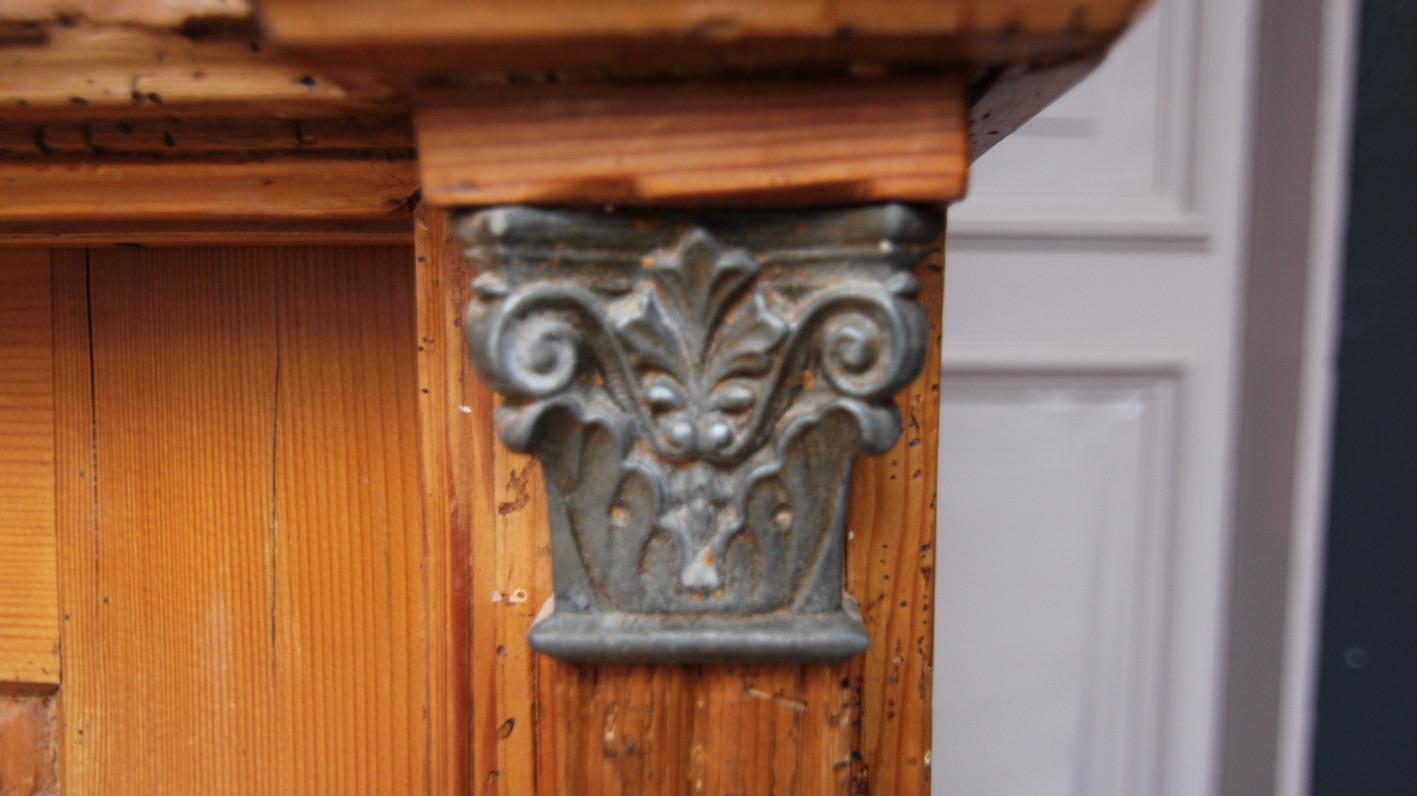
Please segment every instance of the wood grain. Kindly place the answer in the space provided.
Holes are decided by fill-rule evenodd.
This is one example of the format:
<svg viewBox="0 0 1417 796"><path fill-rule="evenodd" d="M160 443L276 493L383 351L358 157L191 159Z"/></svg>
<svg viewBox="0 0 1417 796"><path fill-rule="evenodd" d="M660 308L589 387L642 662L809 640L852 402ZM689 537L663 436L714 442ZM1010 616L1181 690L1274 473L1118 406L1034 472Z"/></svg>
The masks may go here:
<svg viewBox="0 0 1417 796"><path fill-rule="evenodd" d="M59 680L59 629L56 564L54 448L54 412L49 252L31 249L0 252L0 441L0 589L0 684L57 684Z"/></svg>
<svg viewBox="0 0 1417 796"><path fill-rule="evenodd" d="M402 211L385 219L240 219L218 220L188 219L168 220L122 219L115 221L87 219L64 221L0 222L0 247L25 247L48 246L65 248L90 245L159 246L189 246L358 245L401 245L407 248L412 244L412 217Z"/></svg>
<svg viewBox="0 0 1417 796"><path fill-rule="evenodd" d="M449 758L441 717L449 703L429 664L449 611L439 583L428 574L421 518L412 281L406 249L232 249L94 250L88 268L70 256L56 263L60 501L64 626L63 770L66 793L423 792L448 777L432 767Z"/></svg>
<svg viewBox="0 0 1417 796"><path fill-rule="evenodd" d="M498 448L493 444L491 422L494 397L475 377L466 361L461 325L462 309L471 275L449 233L446 212L423 205L416 213L417 286L420 339L419 382L427 392L423 403L422 448L433 521L442 520L456 554L459 608L470 621L457 648L466 656L467 702L471 704L462 737L468 745L463 763L467 785L473 793L530 793L536 774L531 735L531 660L523 641L521 654L504 642L516 631L503 627L495 608L517 606L510 597L522 588L521 602L528 598L522 572L529 559L506 569L501 562L527 559L526 555L497 557L498 546L534 543L530 537L504 537L498 530L496 518L521 499L498 503L507 490L494 485L499 473Z"/></svg>
<svg viewBox="0 0 1417 796"><path fill-rule="evenodd" d="M188 30L126 24L50 24L21 28L11 46L0 46L0 105L8 119L76 116L88 118L142 117L153 118L200 109L203 115L305 118L370 113L386 116L398 109L390 89L368 81L354 85L350 76L339 84L273 50L246 23L244 28L227 20L210 34L200 27Z"/></svg>
<svg viewBox="0 0 1417 796"><path fill-rule="evenodd" d="M0 693L0 796L52 796L57 793L56 756L54 737L54 696Z"/></svg>
<svg viewBox="0 0 1417 796"><path fill-rule="evenodd" d="M837 78L847 75L956 70L978 78L970 96L1010 116L989 122L973 116L971 128L980 153L1076 80L1053 65L1096 61L1150 0L790 0L747 2L740 0L553 0L549 3L424 1L410 14L375 0L267 0L258 23L247 3L236 0L118 0L20 0L0 8L0 104L8 122L0 127L0 158L36 161L50 153L143 152L172 160L189 142L224 136L221 120L236 120L228 146L247 138L251 151L282 154L294 128L407 119L415 85L494 81L547 77L580 82L790 75ZM848 195L851 176L830 172L809 178ZM373 127L360 132L365 150L394 145ZM599 186L600 193L622 194L633 189L613 181ZM294 134L302 151L316 137ZM143 126L139 134L123 132L122 126Z"/></svg>
<svg viewBox="0 0 1417 796"><path fill-rule="evenodd" d="M963 195L967 164L964 83L958 76L921 79L721 82L626 86L543 85L491 87L430 93L420 100L417 122L424 199L439 206L520 203L747 205L810 205L886 200L948 201Z"/></svg>
<svg viewBox="0 0 1417 796"><path fill-rule="evenodd" d="M10 160L31 158L36 160L73 159L187 159L227 155L272 157L306 155L323 157L393 155L403 159L412 159L413 138L411 122L406 116L374 116L327 118L210 118L171 111L160 118L23 120L0 119L0 156Z"/></svg>
<svg viewBox="0 0 1417 796"><path fill-rule="evenodd" d="M425 455L450 463L450 511L471 542L472 716L471 785L477 794L536 794L741 793L745 794L928 793L935 466L942 270L938 260L921 268L926 308L935 328L924 374L899 398L907 430L890 454L859 461L852 489L848 579L851 592L863 603L873 646L865 658L838 664L726 666L571 665L531 653L524 634L551 589L548 519L540 472L533 459L506 451L496 440L490 418L496 399L478 383L461 346L460 311L468 297L470 266L448 239L445 210L421 210L418 274L422 295L443 298L419 303L423 321L449 344L423 361L422 384L442 387L447 427L424 425L425 433L444 436L424 440Z"/></svg>
<svg viewBox="0 0 1417 796"><path fill-rule="evenodd" d="M1143 4L1135 0L855 0L655 0L550 0L532 6L512 0L483 0L475 4L448 0L425 0L416 14L390 14L386 4L373 0L268 0L262 6L274 38L289 42L306 40L368 42L390 39L403 41L438 40L466 37L477 41L620 37L706 38L721 41L743 38L801 36L827 38L848 34L864 36L930 32L936 33L987 32L1009 28L1020 34L1077 31L1110 31L1124 25Z"/></svg>
<svg viewBox="0 0 1417 796"><path fill-rule="evenodd" d="M848 521L847 588L857 600L873 641L866 654L851 663L851 679L859 695L859 737L855 739L853 774L855 792L928 795L932 730L931 717L937 471L944 266L940 255L919 267L924 308L932 323L924 369L915 382L897 397L905 429L898 443L883 456L859 459L853 475Z"/></svg>
<svg viewBox="0 0 1417 796"><path fill-rule="evenodd" d="M419 4L418 13L394 13L380 0L268 0L262 3L262 18L271 37L287 47L333 60L373 62L392 72L423 73L493 69L513 70L584 69L624 76L674 69L779 68L798 66L819 69L863 63L946 65L974 61L1052 57L1102 48L1147 4L1146 0L744 0L550 0L546 2L429 0Z"/></svg>
<svg viewBox="0 0 1417 796"><path fill-rule="evenodd" d="M385 219L408 216L411 197L417 189L417 173L411 160L341 161L290 159L219 162L126 162L120 161L0 162L0 222L132 221L313 220Z"/></svg>
<svg viewBox="0 0 1417 796"><path fill-rule="evenodd" d="M484 489L483 471L467 456L474 428L462 406L450 404L449 397L462 390L460 361L452 352L461 351L461 337L456 326L458 315L449 298L454 291L445 280L453 275L432 269L428 252L435 246L452 246L444 224L446 217L421 205L415 210L417 350L418 408L420 439L420 480L430 596L440 601L438 621L430 624L429 674L433 693L442 697L431 706L430 727L448 741L435 747L440 756L433 761L432 793L468 793L471 779L474 645L469 595L472 562L468 495ZM452 252L434 258L441 262Z"/></svg>
<svg viewBox="0 0 1417 796"><path fill-rule="evenodd" d="M0 9L0 20L18 22L59 22L81 18L92 22L159 27L176 27L193 18L211 20L221 19L242 20L248 18L251 12L250 5L246 0L184 0L177 2L170 0L8 0Z"/></svg>

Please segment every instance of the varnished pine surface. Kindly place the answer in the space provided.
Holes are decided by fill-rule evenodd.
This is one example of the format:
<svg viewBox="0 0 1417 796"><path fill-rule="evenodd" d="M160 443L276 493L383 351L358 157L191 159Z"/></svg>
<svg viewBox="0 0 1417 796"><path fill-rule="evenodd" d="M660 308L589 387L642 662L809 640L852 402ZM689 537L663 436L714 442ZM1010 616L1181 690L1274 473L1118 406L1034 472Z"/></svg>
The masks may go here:
<svg viewBox="0 0 1417 796"><path fill-rule="evenodd" d="M965 86L959 75L920 79L719 82L632 85L514 85L439 91L422 96L416 117L424 200L436 205L489 205L517 203L642 205L801 206L888 200L947 201L963 195L968 161Z"/></svg>
<svg viewBox="0 0 1417 796"><path fill-rule="evenodd" d="M433 678L429 655L445 654L448 601L422 531L411 253L401 248L93 250L55 256L60 548L64 629L62 757L65 793L447 793L447 682Z"/></svg>
<svg viewBox="0 0 1417 796"><path fill-rule="evenodd" d="M0 691L8 684L53 685L59 683L59 626L57 592L55 518L53 361L50 352L52 335L49 257L47 250L0 250Z"/></svg>
<svg viewBox="0 0 1417 796"><path fill-rule="evenodd" d="M549 0L535 4L510 0L425 0L417 13L399 14L377 0L266 0L261 5L267 31L276 42L334 63L377 64L388 73L405 75L494 70L524 71L579 70L598 75L648 75L784 69L841 69L857 64L950 65L1055 59L1103 49L1147 4L1147 0Z"/></svg>
<svg viewBox="0 0 1417 796"><path fill-rule="evenodd" d="M66 222L180 222L245 221L254 228L267 219L279 223L295 220L328 221L406 219L418 181L415 165L409 160L331 160L280 159L245 161L113 161L109 160L0 162L0 224L50 224Z"/></svg>

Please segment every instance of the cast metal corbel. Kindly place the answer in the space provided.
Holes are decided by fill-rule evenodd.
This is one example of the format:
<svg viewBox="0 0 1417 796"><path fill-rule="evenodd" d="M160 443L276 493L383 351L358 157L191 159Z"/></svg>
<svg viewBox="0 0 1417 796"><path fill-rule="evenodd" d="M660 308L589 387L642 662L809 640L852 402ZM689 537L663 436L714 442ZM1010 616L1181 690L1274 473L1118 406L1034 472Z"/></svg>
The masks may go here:
<svg viewBox="0 0 1417 796"><path fill-rule="evenodd" d="M536 454L543 468L552 521L554 596L529 634L533 649L564 659L685 661L842 659L864 651L868 637L855 605L843 588L846 494L854 457L887 451L900 434L900 417L891 397L914 379L922 364L928 330L913 269L938 243L943 219L936 208L888 204L853 208L795 212L630 213L499 207L460 214L454 231L479 270L465 318L466 341L478 372L505 397L495 423L508 447Z"/></svg>

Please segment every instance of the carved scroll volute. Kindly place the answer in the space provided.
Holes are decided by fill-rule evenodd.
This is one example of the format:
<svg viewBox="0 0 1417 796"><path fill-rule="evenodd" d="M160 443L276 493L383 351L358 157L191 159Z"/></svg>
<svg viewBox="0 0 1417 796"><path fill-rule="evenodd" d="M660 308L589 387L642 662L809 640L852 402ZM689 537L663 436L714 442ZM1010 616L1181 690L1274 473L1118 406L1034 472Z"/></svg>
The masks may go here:
<svg viewBox="0 0 1417 796"><path fill-rule="evenodd" d="M928 331L913 269L938 244L942 219L934 208L890 204L798 213L740 212L685 215L500 207L459 215L455 231L479 270L465 320L468 349L479 372L505 398L495 422L507 446L536 454L543 467L550 505L555 597L529 634L534 649L570 660L763 660L843 658L864 651L868 639L854 604L843 591L845 493L857 453L878 454L890 448L901 431L893 396L919 374Z"/></svg>

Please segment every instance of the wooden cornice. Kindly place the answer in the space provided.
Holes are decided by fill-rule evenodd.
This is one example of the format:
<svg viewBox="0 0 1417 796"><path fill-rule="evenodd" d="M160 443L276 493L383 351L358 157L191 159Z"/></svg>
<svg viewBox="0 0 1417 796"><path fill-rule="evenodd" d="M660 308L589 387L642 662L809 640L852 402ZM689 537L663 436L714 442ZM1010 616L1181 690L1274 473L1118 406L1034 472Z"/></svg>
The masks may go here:
<svg viewBox="0 0 1417 796"><path fill-rule="evenodd" d="M1147 0L563 0L532 4L510 0L424 0L411 7L373 0L263 0L253 8L240 0L19 0L0 7L0 237L41 213L54 224L112 226L167 218L192 230L244 221L289 225L293 217L405 225L421 180L437 202L611 200L689 205L736 191L750 203L824 203L888 199L948 201L962 192L968 163L1085 75ZM521 180L510 173L539 158L495 162L445 147L475 121L515 112L521 124L560 124L535 101L611 92L622 123L643 120L658 98L675 98L685 85L790 84L798 99L830 107L834 98L864 86L927 86L933 79L938 94L892 90L903 106L872 109L881 130L838 138L829 112L782 130L754 131L751 101L719 129L729 132L689 159L739 151L743 179L713 179L702 194L659 180L626 178L628 165L557 175ZM788 166L772 147L775 135L801 141L819 156L810 167ZM670 127L700 123L667 101L651 116ZM241 167L259 177L254 194L222 181ZM693 180L715 169L685 164L676 168ZM421 114L421 139L414 141L415 107ZM833 164L843 139L855 147ZM843 106L837 116L864 119ZM427 162L419 176L418 146Z"/></svg>
<svg viewBox="0 0 1417 796"><path fill-rule="evenodd" d="M1033 59L1059 59L1105 48L1145 5L1144 0L737 0L483 0L425 0L401 13L384 0L261 0L257 9L270 38L288 47L339 62L356 58L392 72L423 75L477 71L510 72L576 71L603 76L790 70L818 72L842 68L875 67L978 66Z"/></svg>

